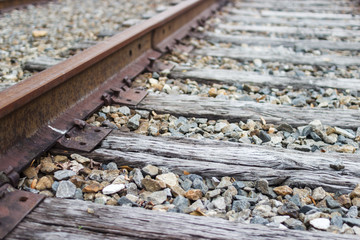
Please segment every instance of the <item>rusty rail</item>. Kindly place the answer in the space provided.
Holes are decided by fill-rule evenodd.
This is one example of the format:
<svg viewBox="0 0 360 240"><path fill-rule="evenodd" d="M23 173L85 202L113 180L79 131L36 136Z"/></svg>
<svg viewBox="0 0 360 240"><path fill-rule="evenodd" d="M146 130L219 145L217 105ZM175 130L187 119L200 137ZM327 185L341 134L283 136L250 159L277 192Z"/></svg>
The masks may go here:
<svg viewBox="0 0 360 240"><path fill-rule="evenodd" d="M21 8L31 4L43 4L48 2L51 0L0 0L0 13L2 12L6 12L17 8Z"/></svg>
<svg viewBox="0 0 360 240"><path fill-rule="evenodd" d="M127 90L131 83L131 79L143 71L150 64L149 58L157 58L169 48L175 44L176 40L185 37L190 29L209 16L214 11L226 2L226 0L187 0L154 17L140 24L126 30L45 71L41 72L22 82L0 93L0 171L4 171L12 184L16 183L17 173L27 166L31 160L48 149L61 137L73 127L75 119L83 119L110 101L112 96L120 93L113 88Z"/></svg>

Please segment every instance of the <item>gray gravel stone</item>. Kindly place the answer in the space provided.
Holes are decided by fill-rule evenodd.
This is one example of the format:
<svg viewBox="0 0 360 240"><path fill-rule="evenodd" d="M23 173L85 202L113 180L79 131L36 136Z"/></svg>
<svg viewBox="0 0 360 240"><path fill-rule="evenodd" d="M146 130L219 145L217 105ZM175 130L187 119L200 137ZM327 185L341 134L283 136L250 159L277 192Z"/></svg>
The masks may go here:
<svg viewBox="0 0 360 240"><path fill-rule="evenodd" d="M256 181L255 188L260 192L265 195L269 194L269 185L267 180L265 179L261 179Z"/></svg>
<svg viewBox="0 0 360 240"><path fill-rule="evenodd" d="M186 179L181 183L181 187L186 191L190 190L191 187L193 183L192 182L190 179Z"/></svg>
<svg viewBox="0 0 360 240"><path fill-rule="evenodd" d="M143 171L145 175L149 175L153 177L159 174L159 168L155 166L151 165L148 165L144 167L143 166L142 171Z"/></svg>
<svg viewBox="0 0 360 240"><path fill-rule="evenodd" d="M192 185L194 189L200 189L204 195L205 195L208 190L208 188L204 182L198 178L197 178L193 181Z"/></svg>
<svg viewBox="0 0 360 240"><path fill-rule="evenodd" d="M306 230L306 228L304 224L299 220L293 218L290 218L286 219L283 223L284 225L290 229L299 230Z"/></svg>
<svg viewBox="0 0 360 240"><path fill-rule="evenodd" d="M117 164L113 162L111 162L107 164L107 169L110 170L118 170Z"/></svg>
<svg viewBox="0 0 360 240"><path fill-rule="evenodd" d="M297 194L293 196L288 200L292 202L296 205L296 206L301 207L302 203L301 205L301 202L300 198L298 194Z"/></svg>
<svg viewBox="0 0 360 240"><path fill-rule="evenodd" d="M328 207L332 209L336 208L340 208L341 206L338 202L333 199L333 198L329 196L325 198L326 202Z"/></svg>
<svg viewBox="0 0 360 240"><path fill-rule="evenodd" d="M222 177L220 183L215 187L219 189L225 188L232 185L231 180L231 178L229 177Z"/></svg>
<svg viewBox="0 0 360 240"><path fill-rule="evenodd" d="M351 226L356 226L360 227L360 219L350 218L342 218L343 222Z"/></svg>
<svg viewBox="0 0 360 240"><path fill-rule="evenodd" d="M55 179L60 181L62 180L66 180L73 176L77 175L76 174L74 171L68 170L59 170L54 173L54 177Z"/></svg>
<svg viewBox="0 0 360 240"><path fill-rule="evenodd" d="M142 184L141 182L144 177L143 178L143 174L142 174L140 169L137 168L133 170L134 172L133 177L134 181L139 188L142 188Z"/></svg>
<svg viewBox="0 0 360 240"><path fill-rule="evenodd" d="M174 199L173 203L175 206L178 211L179 209L179 212L184 212L187 207L189 206L190 202L188 199L182 196L178 196Z"/></svg>
<svg viewBox="0 0 360 240"><path fill-rule="evenodd" d="M134 111L142 117L140 118L147 119L148 119L150 115L150 112L145 110L136 110Z"/></svg>
<svg viewBox="0 0 360 240"><path fill-rule="evenodd" d="M54 181L54 183L52 185L52 189L55 193L56 192L59 185L59 182L58 181Z"/></svg>
<svg viewBox="0 0 360 240"><path fill-rule="evenodd" d="M167 191L162 190L164 191L159 191L151 193L147 198L147 201L151 201L152 203L156 205L161 204L166 201L167 197Z"/></svg>
<svg viewBox="0 0 360 240"><path fill-rule="evenodd" d="M294 218L297 218L299 213L299 208L292 202L287 202L282 206L278 208L278 214L283 215L288 215Z"/></svg>
<svg viewBox="0 0 360 240"><path fill-rule="evenodd" d="M331 225L333 225L339 228L342 228L343 224L343 221L341 216L335 216L331 218Z"/></svg>
<svg viewBox="0 0 360 240"><path fill-rule="evenodd" d="M61 181L59 184L59 185L56 192L56 197L59 198L74 198L75 196L76 191L76 187L72 182L68 181Z"/></svg>
<svg viewBox="0 0 360 240"><path fill-rule="evenodd" d="M223 210L226 208L225 199L224 197L219 196L215 198L214 198L212 202L211 202L212 204L216 209Z"/></svg>
<svg viewBox="0 0 360 240"><path fill-rule="evenodd" d="M250 203L244 199L242 200L237 200L233 201L232 208L235 212L239 212L249 208L250 207Z"/></svg>
<svg viewBox="0 0 360 240"><path fill-rule="evenodd" d="M250 223L255 224L260 224L264 225L269 224L269 221L266 219L259 216L254 216L250 221Z"/></svg>
<svg viewBox="0 0 360 240"><path fill-rule="evenodd" d="M235 187L238 192L242 190L245 186L245 184L241 181L235 181L232 185Z"/></svg>
<svg viewBox="0 0 360 240"><path fill-rule="evenodd" d="M118 108L118 112L119 112L124 115L126 116L130 116L131 114L131 112L129 108L125 106L121 106L123 107Z"/></svg>
<svg viewBox="0 0 360 240"><path fill-rule="evenodd" d="M139 114L135 114L134 116L130 118L127 124L127 128L128 126L131 130L135 130L138 129L140 125L140 121L141 117Z"/></svg>
<svg viewBox="0 0 360 240"><path fill-rule="evenodd" d="M261 130L259 136L259 137L262 141L263 143L271 141L271 136L267 133L265 131Z"/></svg>
<svg viewBox="0 0 360 240"><path fill-rule="evenodd" d="M349 209L348 213L346 215L347 218L357 218L359 213L358 211L358 207L356 206L351 206Z"/></svg>
<svg viewBox="0 0 360 240"><path fill-rule="evenodd" d="M79 188L77 188L75 194L74 198L76 199L83 200L84 200L82 190Z"/></svg>
<svg viewBox="0 0 360 240"><path fill-rule="evenodd" d="M127 206L131 207L138 206L137 204L133 202L125 196L121 197L118 201L118 204L121 206Z"/></svg>

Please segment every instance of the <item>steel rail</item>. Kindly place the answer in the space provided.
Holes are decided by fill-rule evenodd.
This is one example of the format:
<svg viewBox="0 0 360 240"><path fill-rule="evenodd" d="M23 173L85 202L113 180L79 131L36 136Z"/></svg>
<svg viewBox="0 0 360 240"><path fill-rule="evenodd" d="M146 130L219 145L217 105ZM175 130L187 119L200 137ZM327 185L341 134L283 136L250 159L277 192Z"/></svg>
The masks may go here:
<svg viewBox="0 0 360 240"><path fill-rule="evenodd" d="M10 11L14 9L26 7L27 5L34 4L43 4L54 0L0 0L0 13Z"/></svg>
<svg viewBox="0 0 360 240"><path fill-rule="evenodd" d="M162 13L140 24L130 28L82 52L51 68L39 73L0 93L0 171L4 171L8 176L20 171L28 165L31 160L48 149L63 135L74 126L74 119L83 119L104 105L103 94L114 94L110 89L114 87L120 88L129 83L123 80L127 77L134 77L142 72L149 63L149 58L159 58L167 48L175 44L175 40L185 37L191 28L196 26L199 21L210 16L213 12L224 4L227 0L186 0ZM16 183L16 176L10 180Z"/></svg>

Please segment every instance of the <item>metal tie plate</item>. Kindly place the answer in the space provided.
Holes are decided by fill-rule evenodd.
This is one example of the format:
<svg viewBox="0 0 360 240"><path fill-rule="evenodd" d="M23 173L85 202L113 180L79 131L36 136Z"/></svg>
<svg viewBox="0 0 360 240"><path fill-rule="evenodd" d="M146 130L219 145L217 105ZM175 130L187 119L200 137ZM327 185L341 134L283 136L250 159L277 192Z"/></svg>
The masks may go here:
<svg viewBox="0 0 360 240"><path fill-rule="evenodd" d="M17 190L10 185L5 183L0 189L0 239L2 239L20 223L23 218L28 214L44 199L45 195L36 194L24 191Z"/></svg>
<svg viewBox="0 0 360 240"><path fill-rule="evenodd" d="M112 129L97 127L93 126L82 121L84 124L80 127L74 127L58 140L57 143L61 145L63 148L88 152L92 151L96 147L112 130Z"/></svg>

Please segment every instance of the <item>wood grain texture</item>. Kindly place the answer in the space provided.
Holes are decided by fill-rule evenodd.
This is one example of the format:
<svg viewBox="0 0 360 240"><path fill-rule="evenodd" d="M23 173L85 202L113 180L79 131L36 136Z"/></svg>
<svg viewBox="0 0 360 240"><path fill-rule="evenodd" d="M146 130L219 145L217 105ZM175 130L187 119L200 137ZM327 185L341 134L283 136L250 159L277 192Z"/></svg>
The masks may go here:
<svg viewBox="0 0 360 240"><path fill-rule="evenodd" d="M267 179L271 185L286 184L295 187L303 187L307 186L313 188L320 186L329 191L334 192L338 191L347 193L351 191L359 181L360 171L358 155L346 154L336 154L304 153L299 151L236 143L226 141L210 140L197 140L186 138L164 137L155 137L139 135L132 133L122 133L118 131L113 131L101 144L99 148L90 153L81 153L97 161L106 163L114 161L120 165L128 165L134 167L143 167L148 164L167 167L177 173L181 173L185 170L208 177L232 176L239 180L256 180L260 178ZM339 159L343 160L345 171L336 171L330 168L330 164ZM52 149L51 153L69 155L72 151L57 149Z"/></svg>
<svg viewBox="0 0 360 240"><path fill-rule="evenodd" d="M254 84L258 86L264 86L284 88L291 85L294 89L312 89L315 87L345 89L350 89L360 91L360 79L335 79L325 78L303 77L283 77L267 75L261 75L257 73L232 70L216 69L207 69L184 67L175 67L170 75L173 78L188 79L196 80L197 82L211 84L215 83L232 85L239 84Z"/></svg>
<svg viewBox="0 0 360 240"><path fill-rule="evenodd" d="M277 2L276 4L269 2L261 2L263 3L255 2L237 2L233 4L238 8L249 8L273 10L290 11L304 11L319 12L323 12L325 11L335 13L339 12L344 13L344 12L349 13L353 12L355 8L348 6L330 5L325 7L323 6L310 5L306 6L298 4L282 4L281 2Z"/></svg>
<svg viewBox="0 0 360 240"><path fill-rule="evenodd" d="M220 24L216 27L219 29L222 29L230 31L243 31L256 33L277 34L285 34L288 36L295 36L299 38L311 37L316 38L324 38L333 36L343 38L355 37L359 35L360 31L354 30L346 30L338 28L330 29L318 28L314 27L310 28L304 27L277 26L271 26L249 25L243 25L239 24L235 25L224 24Z"/></svg>
<svg viewBox="0 0 360 240"><path fill-rule="evenodd" d="M256 239L262 240L269 239L326 239L330 240L343 239L356 239L356 236L346 235L338 235L322 232L311 232L290 230L286 231L267 227L261 225L233 223L223 219L204 217L198 217L177 213L163 213L139 208L135 208L112 206L108 206L75 200L64 200L48 198L21 222L17 228L9 235L7 239L54 239L56 240L71 239L182 239L186 240L191 239ZM87 213L88 208L94 209L94 214Z"/></svg>
<svg viewBox="0 0 360 240"><path fill-rule="evenodd" d="M360 16L356 15L349 14L331 13L322 13L304 12L296 11L298 12L286 11L276 11L264 10L260 11L254 10L251 11L243 9L238 9L234 8L230 11L234 14L243 15L253 16L264 17L280 17L284 18L315 19L323 19L344 20L355 20L360 19Z"/></svg>
<svg viewBox="0 0 360 240"><path fill-rule="evenodd" d="M227 43L231 43L235 45L239 45L245 44L249 45L266 46L275 46L273 47L281 46L293 48L296 50L320 49L339 50L349 50L358 51L360 48L360 43L356 42L338 42L323 40L298 40L287 38L268 37L260 36L254 36L238 35L234 36L226 34L221 34L209 32L206 32L204 36L205 39L211 42L219 43L220 42Z"/></svg>
<svg viewBox="0 0 360 240"><path fill-rule="evenodd" d="M289 5L304 6L329 6L329 2L332 6L352 6L356 5L356 0L355 1L343 0L267 0L266 3L275 4ZM264 3L264 1L262 0L242 0L242 2L259 3Z"/></svg>
<svg viewBox="0 0 360 240"><path fill-rule="evenodd" d="M202 117L210 119L227 119L233 122L238 121L246 121L249 119L258 120L263 116L268 123L280 124L285 122L294 126L299 126L306 125L316 119L320 119L322 123L327 125L355 129L360 126L360 115L358 110L342 109L297 108L290 106L276 105L268 103L247 102L241 101L219 99L186 95L149 94L137 107L140 109L153 110L158 113L169 113L176 116L197 117Z"/></svg>
<svg viewBox="0 0 360 240"><path fill-rule="evenodd" d="M279 25L299 27L304 27L308 26L313 27L313 26L324 27L341 27L345 28L350 27L359 27L359 20L342 20L336 19L338 20L324 19L289 19L276 17L272 17L262 18L254 16L244 16L235 14L233 15L228 15L223 17L228 21L237 22L256 24L266 24ZM231 12L231 8L229 11Z"/></svg>
<svg viewBox="0 0 360 240"><path fill-rule="evenodd" d="M231 48L204 48L193 51L192 54L197 55L223 57L235 59L241 61L252 61L255 59L260 59L266 62L283 62L295 64L311 65L326 66L338 65L339 66L345 66L360 65L360 58L356 57L352 57L332 55L325 55L317 56L305 55L289 51L280 50L275 48L249 48L233 47Z"/></svg>

